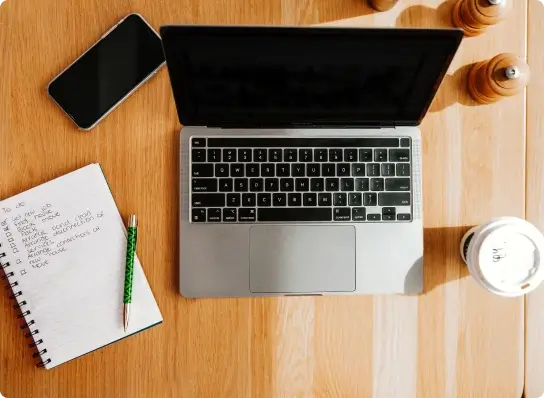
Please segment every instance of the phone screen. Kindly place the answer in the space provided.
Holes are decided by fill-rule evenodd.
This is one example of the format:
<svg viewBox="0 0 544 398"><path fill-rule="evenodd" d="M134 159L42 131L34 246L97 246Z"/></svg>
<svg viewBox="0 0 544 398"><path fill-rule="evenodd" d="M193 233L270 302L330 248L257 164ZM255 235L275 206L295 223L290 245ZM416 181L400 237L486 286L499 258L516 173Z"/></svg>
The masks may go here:
<svg viewBox="0 0 544 398"><path fill-rule="evenodd" d="M160 38L154 30L137 14L131 14L123 20L67 69L51 82L48 89L49 94L80 128L88 130L92 127L134 89L156 71L165 62Z"/></svg>

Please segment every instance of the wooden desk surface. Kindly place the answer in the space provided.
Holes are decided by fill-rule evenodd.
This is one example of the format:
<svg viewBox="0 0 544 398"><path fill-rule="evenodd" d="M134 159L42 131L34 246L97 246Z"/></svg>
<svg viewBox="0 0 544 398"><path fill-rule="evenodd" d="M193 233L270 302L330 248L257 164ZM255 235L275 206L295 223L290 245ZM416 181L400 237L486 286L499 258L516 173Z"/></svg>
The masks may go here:
<svg viewBox="0 0 544 398"><path fill-rule="evenodd" d="M468 227L499 215L525 216L525 170L526 98L522 94L491 106L475 106L463 89L465 66L506 51L525 56L527 0L516 0L513 14L483 36L465 40L422 126L424 141L425 293L417 297L399 296L198 300L186 300L178 294L177 210L178 206L178 121L166 71L161 72L90 133L78 132L46 96L46 83L123 16L138 11L156 28L165 23L286 24L290 25L328 23L347 26L449 26L451 1L403 1L399 7L386 13L375 13L361 0L229 0L139 0L108 2L73 0L8 0L0 9L0 198L5 198L94 161L102 165L122 215L135 212L142 218L139 255L165 319L164 324L50 371L36 371L8 298L0 296L0 393L10 398L45 397L388 397L520 397L523 391L524 367L523 299L502 299L482 291L469 276L458 255L458 242Z"/></svg>
<svg viewBox="0 0 544 398"><path fill-rule="evenodd" d="M528 43L528 60L532 69L532 79L527 92L527 100L530 105L527 110L527 157L526 214L527 220L532 222L544 233L544 119L542 111L542 94L544 90L544 52L540 43L544 33L544 27L542 23L544 16L544 6L536 0L529 2L528 15L528 31L530 39ZM526 320L525 343L526 348L525 369L525 398L542 398L544 391L544 286L541 286L526 298Z"/></svg>

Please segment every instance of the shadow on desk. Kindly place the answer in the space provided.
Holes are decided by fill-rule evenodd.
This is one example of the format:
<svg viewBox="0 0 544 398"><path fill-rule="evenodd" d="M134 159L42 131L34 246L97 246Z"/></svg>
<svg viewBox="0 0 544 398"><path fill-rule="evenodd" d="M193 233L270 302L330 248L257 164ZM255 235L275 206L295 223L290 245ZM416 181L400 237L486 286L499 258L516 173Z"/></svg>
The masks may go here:
<svg viewBox="0 0 544 398"><path fill-rule="evenodd" d="M439 286L454 280L459 280L469 275L469 271L460 256L459 246L462 238L466 231L472 227L469 226L462 226L458 227L432 228L425 228L424 233L424 292L421 294L426 294Z"/></svg>
<svg viewBox="0 0 544 398"><path fill-rule="evenodd" d="M452 10L456 0L448 0L440 4L440 5L437 9L420 5L411 6L402 11L396 21L396 26L399 27L411 28L415 27L422 28L454 28L452 21Z"/></svg>
<svg viewBox="0 0 544 398"><path fill-rule="evenodd" d="M311 9L312 8L316 11L317 15L315 16L316 20L311 21L310 23L323 23L369 15L377 12L370 5L368 0L339 0L332 2L329 0L313 0ZM302 7L307 12L307 8L304 2L302 2L298 7ZM295 4L296 2L288 3L291 4ZM283 4L282 7L286 7Z"/></svg>

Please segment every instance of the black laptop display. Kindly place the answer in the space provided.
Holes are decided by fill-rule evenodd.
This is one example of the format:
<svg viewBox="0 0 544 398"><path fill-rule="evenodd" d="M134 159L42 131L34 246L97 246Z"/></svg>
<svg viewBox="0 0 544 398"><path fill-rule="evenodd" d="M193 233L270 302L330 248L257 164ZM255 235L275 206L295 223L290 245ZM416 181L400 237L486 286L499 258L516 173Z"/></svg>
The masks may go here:
<svg viewBox="0 0 544 398"><path fill-rule="evenodd" d="M455 30L318 28L247 27L164 26L161 30L168 68L181 123L185 125L228 126L296 126L300 125L333 126L363 126L418 125L425 114L462 39L462 32Z"/></svg>

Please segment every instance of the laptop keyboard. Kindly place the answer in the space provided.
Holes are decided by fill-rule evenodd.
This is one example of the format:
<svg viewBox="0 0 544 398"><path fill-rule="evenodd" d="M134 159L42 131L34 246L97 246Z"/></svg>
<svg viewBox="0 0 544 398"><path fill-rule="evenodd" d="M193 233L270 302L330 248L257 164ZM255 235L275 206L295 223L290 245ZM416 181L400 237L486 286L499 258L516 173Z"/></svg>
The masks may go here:
<svg viewBox="0 0 544 398"><path fill-rule="evenodd" d="M204 223L261 223L294 222L407 222L412 220L411 143L410 138L370 137L359 138L241 137L192 137L190 152L190 205L191 222Z"/></svg>

